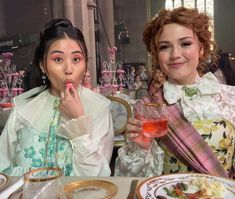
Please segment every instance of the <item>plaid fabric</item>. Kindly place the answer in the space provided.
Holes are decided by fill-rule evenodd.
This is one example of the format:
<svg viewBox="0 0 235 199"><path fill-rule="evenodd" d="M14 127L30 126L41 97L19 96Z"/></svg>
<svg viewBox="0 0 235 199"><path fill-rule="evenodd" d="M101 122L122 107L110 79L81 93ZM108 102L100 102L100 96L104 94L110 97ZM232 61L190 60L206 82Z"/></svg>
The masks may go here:
<svg viewBox="0 0 235 199"><path fill-rule="evenodd" d="M166 136L161 139L164 143L175 156L181 161L187 165L190 165L195 171L216 176L228 177L224 169L219 161L208 145L192 125L183 115L182 110L175 104L171 105L168 105L168 118L169 130ZM162 89L159 89L157 93L152 96L146 96L138 103L157 102L164 102ZM135 108L139 109L138 108L139 104L137 103Z"/></svg>

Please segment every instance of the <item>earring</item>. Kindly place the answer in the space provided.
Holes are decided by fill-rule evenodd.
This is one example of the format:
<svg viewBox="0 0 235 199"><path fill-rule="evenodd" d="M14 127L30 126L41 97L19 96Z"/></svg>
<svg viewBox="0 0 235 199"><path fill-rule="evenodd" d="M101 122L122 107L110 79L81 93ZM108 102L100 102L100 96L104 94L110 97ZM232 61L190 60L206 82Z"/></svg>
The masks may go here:
<svg viewBox="0 0 235 199"><path fill-rule="evenodd" d="M44 85L46 82L46 78L47 78L44 72L42 76L42 78L41 76L43 83Z"/></svg>

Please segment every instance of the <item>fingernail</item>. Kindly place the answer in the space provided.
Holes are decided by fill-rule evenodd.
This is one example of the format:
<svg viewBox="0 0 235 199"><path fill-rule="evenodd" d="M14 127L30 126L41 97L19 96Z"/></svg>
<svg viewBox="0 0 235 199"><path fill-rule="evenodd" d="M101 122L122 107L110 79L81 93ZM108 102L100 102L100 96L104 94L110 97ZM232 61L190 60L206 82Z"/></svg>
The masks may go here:
<svg viewBox="0 0 235 199"><path fill-rule="evenodd" d="M134 137L138 137L140 135L138 133L134 133L133 136Z"/></svg>
<svg viewBox="0 0 235 199"><path fill-rule="evenodd" d="M132 133L128 135L128 138L134 138L139 136L139 134L137 133Z"/></svg>

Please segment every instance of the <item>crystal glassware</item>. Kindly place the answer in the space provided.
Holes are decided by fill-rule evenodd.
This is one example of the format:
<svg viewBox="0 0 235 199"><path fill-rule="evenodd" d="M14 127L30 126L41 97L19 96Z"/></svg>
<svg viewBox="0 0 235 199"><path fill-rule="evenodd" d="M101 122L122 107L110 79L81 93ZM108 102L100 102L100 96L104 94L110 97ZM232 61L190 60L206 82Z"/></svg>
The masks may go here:
<svg viewBox="0 0 235 199"><path fill-rule="evenodd" d="M168 128L168 122L167 109L166 104L160 103L146 103L142 104L141 102L141 105L140 110L135 113L135 117L143 121L143 130L142 134L146 137L153 138L161 137L165 135L166 135Z"/></svg>
<svg viewBox="0 0 235 199"><path fill-rule="evenodd" d="M61 181L62 171L60 168L55 167L52 168L40 168L32 170L31 170L24 175L24 181L23 192L23 199L49 199L47 198L54 199L65 199L65 194L63 185Z"/></svg>

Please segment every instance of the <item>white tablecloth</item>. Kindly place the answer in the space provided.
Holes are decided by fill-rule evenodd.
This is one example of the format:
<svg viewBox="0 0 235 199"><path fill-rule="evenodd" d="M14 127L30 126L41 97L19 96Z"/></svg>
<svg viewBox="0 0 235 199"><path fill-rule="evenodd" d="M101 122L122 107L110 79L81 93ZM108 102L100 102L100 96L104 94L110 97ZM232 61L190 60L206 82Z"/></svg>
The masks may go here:
<svg viewBox="0 0 235 199"><path fill-rule="evenodd" d="M108 181L113 183L118 186L118 191L114 198L112 199L126 199L128 195L130 188L131 185L131 181L135 179L139 180L139 183L143 181L148 178L134 177L84 177L86 178L78 177L63 177L61 181L65 184L81 180L103 180ZM20 178L17 177L10 177L10 183L7 185L9 186L15 182ZM135 198L137 199L137 197Z"/></svg>

